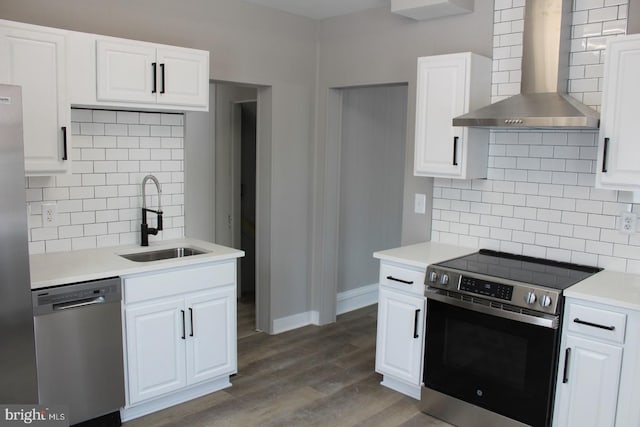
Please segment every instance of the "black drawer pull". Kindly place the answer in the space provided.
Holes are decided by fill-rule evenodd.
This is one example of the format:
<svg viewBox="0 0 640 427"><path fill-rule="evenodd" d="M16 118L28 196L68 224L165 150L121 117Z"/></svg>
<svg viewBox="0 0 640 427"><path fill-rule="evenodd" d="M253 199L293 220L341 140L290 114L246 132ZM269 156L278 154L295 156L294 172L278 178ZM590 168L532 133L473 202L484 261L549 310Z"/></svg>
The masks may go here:
<svg viewBox="0 0 640 427"><path fill-rule="evenodd" d="M157 63L153 62L155 63L152 63L152 69L153 81L153 85L151 93L156 93L157 91Z"/></svg>
<svg viewBox="0 0 640 427"><path fill-rule="evenodd" d="M565 353L564 369L563 374L563 383L567 384L569 380L568 375L568 368L571 351L571 348L566 348Z"/></svg>
<svg viewBox="0 0 640 427"><path fill-rule="evenodd" d="M185 315L185 311L183 310L179 310L181 311L182 319L182 334L181 339L185 340L186 338L186 328Z"/></svg>
<svg viewBox="0 0 640 427"><path fill-rule="evenodd" d="M459 137L457 136L454 137L453 146L453 165L456 166L458 165L457 158L457 151L458 141Z"/></svg>
<svg viewBox="0 0 640 427"><path fill-rule="evenodd" d="M160 64L161 74L161 80L162 88L160 92L162 94L166 93L165 92L165 64Z"/></svg>
<svg viewBox="0 0 640 427"><path fill-rule="evenodd" d="M588 326L607 330L611 331L615 330L615 326L607 326L594 323L586 321L584 321L578 318L575 318L572 322Z"/></svg>
<svg viewBox="0 0 640 427"><path fill-rule="evenodd" d="M189 308L190 316L190 325L191 327L189 336L192 337L194 336L194 331L193 314L193 309L191 308Z"/></svg>
<svg viewBox="0 0 640 427"><path fill-rule="evenodd" d="M609 138L604 138L603 157L602 168L602 172L605 173L607 172L607 156L608 152Z"/></svg>
<svg viewBox="0 0 640 427"><path fill-rule="evenodd" d="M62 132L63 144L63 151L62 160L64 161L68 160L68 156L67 137L67 129L66 125L61 127Z"/></svg>
<svg viewBox="0 0 640 427"><path fill-rule="evenodd" d="M421 309L417 309L415 310L414 319L414 331L413 336L414 338L418 338L420 336L417 334L419 315Z"/></svg>
<svg viewBox="0 0 640 427"><path fill-rule="evenodd" d="M411 281L408 281L401 279L396 278L390 275L385 277L387 278L385 279L398 282L406 284L412 284L415 282Z"/></svg>

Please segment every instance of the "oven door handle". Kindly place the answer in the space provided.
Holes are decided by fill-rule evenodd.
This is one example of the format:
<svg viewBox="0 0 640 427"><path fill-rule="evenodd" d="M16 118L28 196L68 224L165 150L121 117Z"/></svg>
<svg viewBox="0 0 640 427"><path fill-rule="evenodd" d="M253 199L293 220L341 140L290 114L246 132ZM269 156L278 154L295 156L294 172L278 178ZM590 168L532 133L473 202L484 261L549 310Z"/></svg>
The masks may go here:
<svg viewBox="0 0 640 427"><path fill-rule="evenodd" d="M493 308L465 301L460 300L444 295L440 294L435 291L431 291L427 290L425 293L426 298L435 300L461 308L489 315L500 317L502 318L544 327L552 329L558 329L558 319L555 317L541 317Z"/></svg>

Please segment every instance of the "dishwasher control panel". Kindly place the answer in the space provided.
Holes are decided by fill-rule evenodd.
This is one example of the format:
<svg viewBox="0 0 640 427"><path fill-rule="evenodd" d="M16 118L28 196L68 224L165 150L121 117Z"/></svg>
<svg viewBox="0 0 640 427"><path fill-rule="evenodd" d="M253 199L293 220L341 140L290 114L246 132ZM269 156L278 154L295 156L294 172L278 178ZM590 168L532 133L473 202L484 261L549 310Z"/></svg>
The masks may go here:
<svg viewBox="0 0 640 427"><path fill-rule="evenodd" d="M121 301L121 287L120 278L116 277L92 282L87 282L77 283L55 287L36 290L32 291L32 299L34 315L41 315L65 309L79 308L88 305L117 301Z"/></svg>

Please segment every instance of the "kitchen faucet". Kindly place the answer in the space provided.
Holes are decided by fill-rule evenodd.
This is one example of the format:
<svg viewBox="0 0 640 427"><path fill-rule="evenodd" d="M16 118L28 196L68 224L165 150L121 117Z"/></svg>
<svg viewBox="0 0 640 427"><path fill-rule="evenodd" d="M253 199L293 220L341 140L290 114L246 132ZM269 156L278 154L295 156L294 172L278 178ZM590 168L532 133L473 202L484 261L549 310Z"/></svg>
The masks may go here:
<svg viewBox="0 0 640 427"><path fill-rule="evenodd" d="M155 235L163 229L161 202L161 187L159 182L155 176L151 175L148 175L143 178L142 185L142 195L143 199L142 212L141 237L141 246L148 246L148 235L150 234ZM158 200L158 206L157 210L146 209L146 193L145 188L147 180L152 180L155 184L157 190ZM157 228L149 228L147 222L147 212L157 213Z"/></svg>

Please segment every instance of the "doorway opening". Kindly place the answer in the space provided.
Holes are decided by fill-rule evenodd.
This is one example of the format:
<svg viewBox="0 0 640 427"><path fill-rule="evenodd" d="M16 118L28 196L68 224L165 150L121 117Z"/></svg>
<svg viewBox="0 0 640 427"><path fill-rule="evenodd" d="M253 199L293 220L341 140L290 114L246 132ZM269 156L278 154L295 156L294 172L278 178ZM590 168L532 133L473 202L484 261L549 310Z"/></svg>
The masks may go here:
<svg viewBox="0 0 640 427"><path fill-rule="evenodd" d="M216 243L243 250L246 255L238 260L237 289L238 339L257 332L256 275L256 211L257 189L257 117L258 111L257 88L229 83L216 83L215 98L215 235Z"/></svg>
<svg viewBox="0 0 640 427"><path fill-rule="evenodd" d="M379 264L372 256L372 252L399 246L402 238L402 217L404 192L408 88L406 83L384 85L334 88L327 92L327 114L326 141L319 149L323 163L319 165L320 183L316 201L317 211L315 264L317 273L313 276L317 284L313 288L313 304L318 310L319 324L334 323L337 314L345 313L377 302L377 291Z"/></svg>

